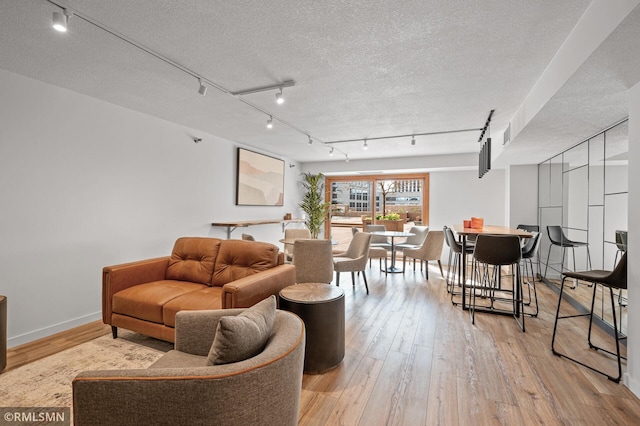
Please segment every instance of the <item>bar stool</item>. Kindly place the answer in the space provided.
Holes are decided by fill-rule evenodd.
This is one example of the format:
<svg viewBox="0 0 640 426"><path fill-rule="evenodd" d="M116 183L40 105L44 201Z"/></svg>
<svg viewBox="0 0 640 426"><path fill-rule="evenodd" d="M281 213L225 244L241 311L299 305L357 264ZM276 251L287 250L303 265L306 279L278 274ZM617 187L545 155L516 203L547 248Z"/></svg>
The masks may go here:
<svg viewBox="0 0 640 426"><path fill-rule="evenodd" d="M533 317L537 317L539 311L538 308L538 301L536 287L535 283L536 279L534 271L532 258L536 256L537 254L540 242L540 233L535 231L530 231L533 236L526 241L525 245L521 249L522 253L523 275L526 279L522 282L527 285L528 291L528 302L523 301L524 306L530 306L532 302L531 295L531 288L533 291L535 302L535 312L527 314ZM531 280L529 280L529 270L531 273Z"/></svg>
<svg viewBox="0 0 640 426"><path fill-rule="evenodd" d="M616 265L618 257L621 254L626 253L627 249L627 245L628 235L627 231L617 230L615 232L615 241L617 249L616 254L614 260L614 265Z"/></svg>
<svg viewBox="0 0 640 426"><path fill-rule="evenodd" d="M564 267L564 263L566 248L572 248L574 271L576 267L575 256L575 247L586 247L588 262L588 267L591 268L591 264L589 248L587 242L572 241L566 236L560 226L547 226L547 231L551 244L549 247L544 277L546 278L549 262L551 247L555 245L562 248L561 267L561 274ZM576 285L577 287L577 280Z"/></svg>
<svg viewBox="0 0 640 426"><path fill-rule="evenodd" d="M472 323L475 323L475 310L480 310L492 313L512 315L524 333L525 329L524 308L522 297L522 283L520 271L521 249L520 238L516 235L492 235L480 234L477 239L473 255L472 281L464 286L469 288L469 306ZM501 287L501 267L510 265L515 273L513 277L513 290L506 290ZM513 310L509 311L495 307L495 301L509 300L501 296L497 295L497 291L504 292L510 292ZM490 305L478 307L476 303L479 290L481 297L490 301Z"/></svg>
<svg viewBox="0 0 640 426"><path fill-rule="evenodd" d="M618 331L614 300L613 289L627 289L627 269L626 254L625 252L613 271L595 270L580 272L565 272L561 285L558 305L556 313L552 342L552 351L555 355L563 357L568 359L605 376L610 380L619 383L622 376L621 358L626 360L626 357L622 357L620 353L620 340L626 339L625 335ZM616 349L615 353L595 345L591 341L591 333L593 321L593 311L595 300L597 285L593 285L593 293L590 313L582 314L560 316L560 308L563 297L564 282L568 278L578 279L608 287L611 301ZM558 320L562 319L573 318L584 316L589 316L588 343L591 349L599 350L616 356L618 369L618 376L614 377L601 370L580 361L565 354L558 352L555 347L555 341L558 323Z"/></svg>
<svg viewBox="0 0 640 426"><path fill-rule="evenodd" d="M456 274L458 278L458 286L462 285L460 281L461 274L462 248L462 244L456 241L453 231L444 225L443 229L446 243L450 249L448 263L448 269L446 282L447 286L447 290L451 295L451 300L454 305L458 304L453 301L454 295L460 295L461 293L454 293ZM466 246L467 255L473 253L473 246ZM453 261L453 269L454 275L452 278L451 276L452 259Z"/></svg>

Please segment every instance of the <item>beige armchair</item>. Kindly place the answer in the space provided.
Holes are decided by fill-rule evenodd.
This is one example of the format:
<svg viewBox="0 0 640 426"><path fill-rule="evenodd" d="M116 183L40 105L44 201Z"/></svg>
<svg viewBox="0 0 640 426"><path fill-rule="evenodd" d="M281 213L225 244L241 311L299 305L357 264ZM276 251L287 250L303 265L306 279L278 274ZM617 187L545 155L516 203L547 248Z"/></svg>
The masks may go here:
<svg viewBox="0 0 640 426"><path fill-rule="evenodd" d="M238 315L244 309L227 309L207 311L180 311L176 317L175 350L170 351L147 369L87 371L79 374L73 381L73 416L75 425L154 425L199 424L243 426L260 424L279 425L297 425L304 362L305 330L300 318L288 312L277 310L271 335L263 351L254 357L236 363L207 366L207 355L212 344L219 319L225 315Z"/></svg>
<svg viewBox="0 0 640 426"><path fill-rule="evenodd" d="M306 239L311 239L310 231L306 228L296 228L292 229L285 229L284 238L285 240ZM293 259L293 243L284 243L284 250L285 262L291 263Z"/></svg>
<svg viewBox="0 0 640 426"><path fill-rule="evenodd" d="M333 262L332 245L330 240L308 239L310 240L298 240L294 242L293 257L293 263L296 268L296 283L331 283L333 279Z"/></svg>
<svg viewBox="0 0 640 426"><path fill-rule="evenodd" d="M427 261L426 276L428 280L428 261L437 261L442 275L444 279L444 276L441 263L441 258L444 241L444 231L429 231L422 245L418 248L405 248L403 251L403 270L405 270L406 258L413 258L413 268L415 272L415 261L416 259L420 260L421 270L422 272L422 263Z"/></svg>
<svg viewBox="0 0 640 426"><path fill-rule="evenodd" d="M340 272L351 272L353 285L355 285L355 272L362 272L362 274L367 294L369 293L365 272L364 271L367 264L371 234L364 232L358 232L353 235L353 238L346 252L342 253L333 257L334 270L336 271L336 285L339 286L340 282Z"/></svg>

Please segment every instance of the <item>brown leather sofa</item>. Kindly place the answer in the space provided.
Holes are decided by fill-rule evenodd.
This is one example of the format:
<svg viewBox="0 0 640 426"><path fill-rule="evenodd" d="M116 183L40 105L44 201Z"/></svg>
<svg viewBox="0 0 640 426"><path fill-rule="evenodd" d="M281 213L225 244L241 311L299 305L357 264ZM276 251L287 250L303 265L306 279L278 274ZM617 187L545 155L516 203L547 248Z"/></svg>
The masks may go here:
<svg viewBox="0 0 640 426"><path fill-rule="evenodd" d="M104 323L112 326L113 337L117 338L117 328L121 327L173 343L176 312L183 310L205 310L249 307L271 295L277 295L280 290L295 283L295 266L283 263L283 257L276 246L268 243L237 240L222 240L214 238L186 237L177 240L170 256L111 266L103 268L102 310Z"/></svg>

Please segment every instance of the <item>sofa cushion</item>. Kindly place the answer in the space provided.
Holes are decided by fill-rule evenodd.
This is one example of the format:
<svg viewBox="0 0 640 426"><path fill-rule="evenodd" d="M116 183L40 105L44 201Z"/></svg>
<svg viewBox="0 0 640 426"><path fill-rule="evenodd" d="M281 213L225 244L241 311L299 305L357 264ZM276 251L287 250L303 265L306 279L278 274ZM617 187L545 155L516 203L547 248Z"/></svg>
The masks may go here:
<svg viewBox="0 0 640 426"><path fill-rule="evenodd" d="M278 265L278 256L279 248L272 244L261 242L255 242L240 240L223 240L220 244L220 248L216 259L212 282L213 285L219 286L274 267Z"/></svg>
<svg viewBox="0 0 640 426"><path fill-rule="evenodd" d="M276 310L276 297L272 295L266 299L247 309L237 316L224 316L220 318L212 345L208 355L207 361L209 365L217 365L238 362L253 357L262 351L271 334Z"/></svg>
<svg viewBox="0 0 640 426"><path fill-rule="evenodd" d="M164 305L163 310L163 321L166 326L175 327L175 316L178 311L185 310L215 310L222 309L222 287L207 287L184 294L173 299Z"/></svg>
<svg viewBox="0 0 640 426"><path fill-rule="evenodd" d="M210 285L214 268L215 262L219 249L221 240L214 238L188 237L178 238L174 246L167 270L166 278L172 280L178 280Z"/></svg>
<svg viewBox="0 0 640 426"><path fill-rule="evenodd" d="M171 280L163 280L133 286L118 292L113 295L113 312L119 314L157 323L163 324L163 306L173 299L182 295L208 287L202 284Z"/></svg>

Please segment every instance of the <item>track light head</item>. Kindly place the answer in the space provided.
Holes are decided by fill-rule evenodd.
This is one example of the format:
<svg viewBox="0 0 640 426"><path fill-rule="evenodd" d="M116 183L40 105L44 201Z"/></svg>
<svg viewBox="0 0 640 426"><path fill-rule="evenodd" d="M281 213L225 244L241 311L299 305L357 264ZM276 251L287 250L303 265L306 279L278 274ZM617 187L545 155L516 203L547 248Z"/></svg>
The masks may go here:
<svg viewBox="0 0 640 426"><path fill-rule="evenodd" d="M268 118L266 126L269 130L270 129L273 127L273 121L272 116L269 116L269 120Z"/></svg>
<svg viewBox="0 0 640 426"><path fill-rule="evenodd" d="M416 141L415 140L415 136L412 136L411 144L412 146L415 145Z"/></svg>
<svg viewBox="0 0 640 426"><path fill-rule="evenodd" d="M346 154L345 157L345 162L347 162L347 164L350 160L348 156Z"/></svg>
<svg viewBox="0 0 640 426"><path fill-rule="evenodd" d="M279 93L276 93L276 103L278 104L282 104L284 103L283 92L282 94L282 89L281 87Z"/></svg>
<svg viewBox="0 0 640 426"><path fill-rule="evenodd" d="M198 93L203 96L206 96L207 91L208 87L204 85L201 79L199 79L199 88Z"/></svg>
<svg viewBox="0 0 640 426"><path fill-rule="evenodd" d="M67 32L68 20L70 18L71 14L67 9L63 9L63 12L53 12L53 22L52 24L54 29L60 32Z"/></svg>
<svg viewBox="0 0 640 426"><path fill-rule="evenodd" d="M329 151L329 155L332 156L333 156L334 149L332 146Z"/></svg>
<svg viewBox="0 0 640 426"><path fill-rule="evenodd" d="M308 144L311 145L313 144L313 141L311 137L309 135L308 138Z"/></svg>
<svg viewBox="0 0 640 426"><path fill-rule="evenodd" d="M369 149L368 148L367 140L366 139L364 140L363 149L365 150Z"/></svg>

